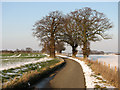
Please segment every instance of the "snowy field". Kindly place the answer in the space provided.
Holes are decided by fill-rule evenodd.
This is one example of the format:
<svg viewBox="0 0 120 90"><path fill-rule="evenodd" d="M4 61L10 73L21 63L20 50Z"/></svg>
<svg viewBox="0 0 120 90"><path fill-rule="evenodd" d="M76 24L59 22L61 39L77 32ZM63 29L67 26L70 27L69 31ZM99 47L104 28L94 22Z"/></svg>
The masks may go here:
<svg viewBox="0 0 120 90"><path fill-rule="evenodd" d="M45 55L35 54L27 54L21 53L23 54L3 54L2 57L0 57L1 62L2 60L1 64L2 62L2 67L0 67L0 70L8 69L23 66L21 65L31 64L29 63L34 63L48 60L45 58Z"/></svg>
<svg viewBox="0 0 120 90"><path fill-rule="evenodd" d="M113 68L116 66L117 68L118 66L118 55L107 55L106 58L100 58L97 60L104 63L104 61L107 65L110 64L110 67Z"/></svg>
<svg viewBox="0 0 120 90"><path fill-rule="evenodd" d="M110 64L110 67L113 68L116 66L117 68L118 66L118 56L120 56L120 55L115 55L109 54L111 55L91 55L90 54L89 59L94 60L98 60L100 62L104 63L105 61L106 65ZM77 57L82 57L82 55L78 55Z"/></svg>
<svg viewBox="0 0 120 90"><path fill-rule="evenodd" d="M34 70L40 70L43 66L44 68L46 64L48 67L50 63L48 62L55 62L59 61L52 58L47 57L46 55L38 54L28 54L22 53L24 54L3 54L1 58L0 58L2 61L2 67L0 69L0 77L2 77L2 79L1 78L0 81L2 80L3 83L3 84L10 81L11 78L12 80L16 77L18 79L26 72Z"/></svg>
<svg viewBox="0 0 120 90"><path fill-rule="evenodd" d="M84 61L80 61L80 60L74 58L61 55L56 55L58 56L71 59L76 61L77 62L81 65L85 76L86 86L88 88L96 88L97 85L98 87L98 85L103 88L111 88L111 89L112 90L112 88L114 88L116 87L109 85L111 84L103 83L101 82L108 82L106 80L102 78L103 77L99 75L95 75L95 74L89 66L87 66L87 63L86 65ZM100 80L96 78L101 78L101 80Z"/></svg>

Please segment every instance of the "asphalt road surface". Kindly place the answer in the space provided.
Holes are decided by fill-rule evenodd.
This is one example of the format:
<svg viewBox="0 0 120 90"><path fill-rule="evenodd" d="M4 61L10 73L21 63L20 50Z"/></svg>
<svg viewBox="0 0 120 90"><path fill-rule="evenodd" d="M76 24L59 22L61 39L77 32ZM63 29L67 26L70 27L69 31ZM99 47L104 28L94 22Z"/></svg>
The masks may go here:
<svg viewBox="0 0 120 90"><path fill-rule="evenodd" d="M52 80L50 80L49 84L51 88L85 88L85 79L82 68L81 68L80 64L75 61L68 59L64 59L66 60L66 64L64 68L63 68L56 74Z"/></svg>

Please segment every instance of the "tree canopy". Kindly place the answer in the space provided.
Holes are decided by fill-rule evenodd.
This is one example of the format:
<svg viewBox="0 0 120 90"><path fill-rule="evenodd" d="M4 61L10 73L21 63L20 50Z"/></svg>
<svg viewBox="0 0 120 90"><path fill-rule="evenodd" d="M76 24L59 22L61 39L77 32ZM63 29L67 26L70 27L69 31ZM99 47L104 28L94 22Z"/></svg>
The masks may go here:
<svg viewBox="0 0 120 90"><path fill-rule="evenodd" d="M77 52L76 48L79 46L77 45L81 45L81 38L79 34L80 30L79 30L77 25L75 21L70 15L67 15L63 18L65 19L64 22L65 20L64 25L62 32L59 34L59 38L57 38L64 42L68 44L72 47L72 53L74 57L77 53Z"/></svg>
<svg viewBox="0 0 120 90"><path fill-rule="evenodd" d="M111 28L112 28L113 25L112 24L108 18L102 13L99 12L95 10L91 10L93 9L86 7L78 10L76 10L70 13L72 17L75 21L79 29L80 33L77 35L80 35L83 47L83 49L82 47L84 57L85 59L88 55L87 56L88 52L89 54L90 48L87 47L89 46L91 41L99 41L103 39L111 39L111 38L108 34L104 33Z"/></svg>
<svg viewBox="0 0 120 90"><path fill-rule="evenodd" d="M41 44L45 44L43 43L50 41L50 55L51 57L55 57L55 41L57 36L57 32L58 34L61 30L63 21L64 20L62 16L62 13L58 11L54 11L50 13L48 13L50 14L46 16L42 18L42 19L35 23L34 27L33 31L34 29L33 35L34 33L34 37L35 36L41 40Z"/></svg>
<svg viewBox="0 0 120 90"><path fill-rule="evenodd" d="M83 52L84 58L88 57L90 52L90 42L93 41L99 41L103 39L111 39L110 35L107 34L106 31L112 28L113 25L112 24L108 18L102 13L87 7L73 11L66 15L63 15L61 12L57 11L56 11L49 13L49 15L42 18L42 19L35 23L34 28L34 32L33 32L35 36L41 40L41 43L49 43L50 49L50 55L51 57L55 57L55 42L60 41L61 41L68 44L72 47L72 52L74 56L77 54L77 50L76 50L78 46L82 46L82 50Z"/></svg>

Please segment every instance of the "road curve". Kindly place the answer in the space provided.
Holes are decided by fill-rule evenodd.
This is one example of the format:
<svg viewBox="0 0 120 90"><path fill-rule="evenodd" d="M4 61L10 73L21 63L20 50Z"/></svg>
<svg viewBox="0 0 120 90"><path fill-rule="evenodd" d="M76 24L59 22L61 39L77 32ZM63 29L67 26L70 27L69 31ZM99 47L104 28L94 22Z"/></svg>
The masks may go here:
<svg viewBox="0 0 120 90"><path fill-rule="evenodd" d="M66 63L65 67L59 71L56 75L49 83L50 87L55 88L85 88L85 79L82 68L79 63L78 63L75 61L69 59L65 59Z"/></svg>

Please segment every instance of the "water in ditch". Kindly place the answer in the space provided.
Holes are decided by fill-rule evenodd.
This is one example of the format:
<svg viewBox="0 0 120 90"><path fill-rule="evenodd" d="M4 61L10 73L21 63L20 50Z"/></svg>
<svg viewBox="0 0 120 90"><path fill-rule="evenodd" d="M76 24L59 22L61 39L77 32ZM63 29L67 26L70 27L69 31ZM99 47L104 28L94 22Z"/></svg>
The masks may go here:
<svg viewBox="0 0 120 90"><path fill-rule="evenodd" d="M43 79L39 82L38 82L34 85L30 87L32 90L37 89L41 90L45 88L51 88L49 84L49 81L53 79L55 75L56 74L53 75Z"/></svg>

